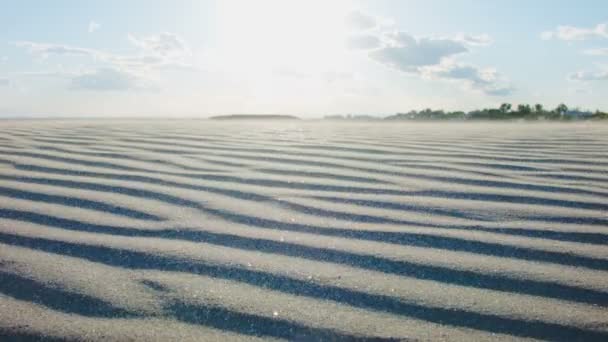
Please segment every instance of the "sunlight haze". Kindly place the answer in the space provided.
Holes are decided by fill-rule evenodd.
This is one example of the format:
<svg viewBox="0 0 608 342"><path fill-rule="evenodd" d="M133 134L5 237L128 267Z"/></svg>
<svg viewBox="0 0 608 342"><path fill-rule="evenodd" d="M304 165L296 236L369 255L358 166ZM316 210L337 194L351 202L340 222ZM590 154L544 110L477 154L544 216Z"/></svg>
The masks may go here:
<svg viewBox="0 0 608 342"><path fill-rule="evenodd" d="M384 115L424 108L466 110L508 103L542 103L552 107L562 102L587 110L606 109L608 84L608 5L602 1L587 1L583 7L562 1L511 2L457 1L446 3L434 0L426 1L278 1L230 1L138 1L101 3L61 1L51 3L30 1L5 2L0 17L0 114L5 117L38 116L183 116L206 117L218 114L293 114L308 118L332 114L357 114Z"/></svg>

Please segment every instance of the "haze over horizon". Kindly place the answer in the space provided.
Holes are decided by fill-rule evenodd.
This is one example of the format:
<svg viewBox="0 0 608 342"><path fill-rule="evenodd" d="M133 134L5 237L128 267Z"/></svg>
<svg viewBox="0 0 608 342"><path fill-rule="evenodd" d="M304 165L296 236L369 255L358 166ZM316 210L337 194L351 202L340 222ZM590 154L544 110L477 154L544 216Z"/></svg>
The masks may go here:
<svg viewBox="0 0 608 342"><path fill-rule="evenodd" d="M501 103L541 103L550 108L560 103L591 110L608 108L608 4L598 0L578 3L563 1L510 2L454 1L447 5L441 1L363 1L359 0L319 1L130 1L126 3L112 0L104 2L5 2L0 17L0 117L61 116L91 117L140 116L208 116L226 114L293 114L305 118L320 117L327 114L369 114L384 115L427 107L460 110L497 106Z"/></svg>

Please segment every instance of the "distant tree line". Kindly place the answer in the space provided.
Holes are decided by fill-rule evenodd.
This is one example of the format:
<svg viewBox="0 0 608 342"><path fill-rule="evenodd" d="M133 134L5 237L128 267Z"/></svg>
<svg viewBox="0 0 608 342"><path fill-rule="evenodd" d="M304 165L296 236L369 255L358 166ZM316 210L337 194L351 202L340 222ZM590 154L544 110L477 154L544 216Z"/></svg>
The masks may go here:
<svg viewBox="0 0 608 342"><path fill-rule="evenodd" d="M450 111L426 109L419 111L413 110L406 113L399 113L383 118L385 120L413 120L422 121L443 120L454 121L477 120L523 120L536 121L543 120L562 121L593 120L608 119L608 113L604 112L598 110L594 112L575 109L570 109L564 104L558 105L555 109L547 110L540 104L536 104L532 106L527 104L521 104L514 108L511 104L503 103L498 108L494 108L475 110L467 112L461 111ZM325 119L339 120L337 119L350 120L362 119L365 120L374 119L379 120L380 118L367 115L349 115L344 116L342 115L336 115L326 116Z"/></svg>

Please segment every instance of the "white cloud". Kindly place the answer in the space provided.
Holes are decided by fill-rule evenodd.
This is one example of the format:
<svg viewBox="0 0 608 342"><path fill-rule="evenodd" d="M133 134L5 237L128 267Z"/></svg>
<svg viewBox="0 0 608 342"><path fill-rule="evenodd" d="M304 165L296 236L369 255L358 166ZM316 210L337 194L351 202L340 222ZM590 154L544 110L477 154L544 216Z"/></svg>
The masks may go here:
<svg viewBox="0 0 608 342"><path fill-rule="evenodd" d="M165 32L155 35L140 38L138 38L131 34L128 35L129 40L136 46L148 53L159 56L168 57L176 57L187 56L191 54L190 49L182 38L174 34Z"/></svg>
<svg viewBox="0 0 608 342"><path fill-rule="evenodd" d="M375 18L371 16L361 12L361 11L356 10L349 13L346 18L346 21L349 26L357 30L367 30L372 29L376 27L377 23Z"/></svg>
<svg viewBox="0 0 608 342"><path fill-rule="evenodd" d="M80 56L92 59L96 63L97 69L85 71L73 70L69 71L22 73L25 76L56 77L71 80L71 89L110 90L149 89L155 88L148 79L152 72L157 72L168 69L177 70L185 69L192 70L193 66L186 59L192 54L185 42L179 36L169 33L160 34L139 39L131 35L127 36L139 52L134 55L119 55L93 49L57 44L41 43L26 41L15 42L16 46L25 48L32 54L45 58L51 55Z"/></svg>
<svg viewBox="0 0 608 342"><path fill-rule="evenodd" d="M71 79L70 89L79 90L113 91L120 91L133 89L138 90L143 90L152 89L153 87L138 76L122 70L111 68L101 68L94 71L84 73Z"/></svg>
<svg viewBox="0 0 608 342"><path fill-rule="evenodd" d="M540 33L540 38L544 40L549 40L553 38L554 34L554 32L552 31L544 31Z"/></svg>
<svg viewBox="0 0 608 342"><path fill-rule="evenodd" d="M184 60L191 55L190 50L184 41L179 36L169 33L163 33L139 39L129 33L128 38L140 51L138 55L119 55L88 48L76 47L59 44L41 43L26 41L20 41L15 43L16 46L25 48L31 53L40 56L44 58L50 55L61 55L82 56L89 57L97 61L105 62L113 65L125 68L174 67L186 68L191 66Z"/></svg>
<svg viewBox="0 0 608 342"><path fill-rule="evenodd" d="M604 81L608 80L608 72L607 70L604 70L600 71L579 71L572 74L568 76L568 79L574 81Z"/></svg>
<svg viewBox="0 0 608 342"><path fill-rule="evenodd" d="M9 79L8 78L4 78L0 77L0 87L7 86L9 86L11 83Z"/></svg>
<svg viewBox="0 0 608 342"><path fill-rule="evenodd" d="M121 91L132 90L157 90L158 88L152 80L146 78L146 74L137 73L111 66L92 69L76 70L63 70L63 69L47 71L32 71L15 73L16 76L28 78L45 78L63 80L69 83L68 89L73 90Z"/></svg>
<svg viewBox="0 0 608 342"><path fill-rule="evenodd" d="M101 28L101 24L98 23L94 21L90 21L88 25L88 32L91 33L95 32L96 31Z"/></svg>
<svg viewBox="0 0 608 342"><path fill-rule="evenodd" d="M436 66L426 67L421 70L423 77L430 79L436 79L460 83L473 90L482 92L487 95L496 96L508 96L515 90L495 69L489 68L483 69L472 65L460 64L449 61Z"/></svg>
<svg viewBox="0 0 608 342"><path fill-rule="evenodd" d="M378 63L397 70L426 79L445 81L459 84L468 89L493 96L503 96L510 95L515 89L494 69L483 69L475 66L454 62L458 56L470 51L471 48L486 46L494 42L488 34L474 34L460 33L447 37L416 37L406 32L396 30L378 24L378 20L373 17L355 10L349 14L348 21L355 29L368 31L355 33L348 38L347 44L351 49L360 50L366 50L369 57Z"/></svg>
<svg viewBox="0 0 608 342"><path fill-rule="evenodd" d="M132 89L134 77L127 73L116 70L116 69L106 68L83 74L72 79L71 89L98 90L123 90Z"/></svg>
<svg viewBox="0 0 608 342"><path fill-rule="evenodd" d="M599 38L608 38L608 24L602 23L590 28L583 28L571 26L558 26L555 30L551 31L546 31L541 33L541 38L547 40L553 38L568 41L586 40L590 39Z"/></svg>
<svg viewBox="0 0 608 342"><path fill-rule="evenodd" d="M589 49L584 51L584 54L595 56L608 56L608 48L597 48L595 49Z"/></svg>
<svg viewBox="0 0 608 342"><path fill-rule="evenodd" d="M471 46L485 46L489 45L493 43L493 39L487 34L483 34L475 35L461 33L457 35L456 36L455 40Z"/></svg>
<svg viewBox="0 0 608 342"><path fill-rule="evenodd" d="M107 58L111 63L127 67L139 67L159 65L164 63L165 59L161 57L157 56L148 55L134 56L122 56L112 55Z"/></svg>
<svg viewBox="0 0 608 342"><path fill-rule="evenodd" d="M490 44L492 40L487 34L471 35L461 34L452 39L446 38L416 38L404 32L391 32L383 37L386 45L379 49L369 52L371 58L385 65L403 72L414 74L426 79L439 80L457 83L462 85L466 88L492 96L508 96L515 90L496 70L488 68L484 69L471 65L456 63L453 59L458 55L469 51L468 46L481 46Z"/></svg>
<svg viewBox="0 0 608 342"><path fill-rule="evenodd" d="M550 39L554 38L566 41L578 41L601 38L608 39L608 23L601 23L591 28L584 28L569 26L559 26L553 31L546 31L541 34L541 38L546 39ZM567 80L583 82L592 81L608 80L608 71L603 70L601 71L580 71L572 73L567 76ZM593 56L608 56L608 48L594 48L582 51L583 54Z"/></svg>
<svg viewBox="0 0 608 342"><path fill-rule="evenodd" d="M19 47L26 48L30 53L46 57L51 54L62 55L82 56L86 56L95 57L102 54L98 51L91 49L70 46L58 44L40 43L28 41L19 41L14 44Z"/></svg>
<svg viewBox="0 0 608 342"><path fill-rule="evenodd" d="M61 70L57 70L59 71L28 71L16 73L17 76L30 77L53 78L62 78L60 79L70 78L78 75L81 73L75 72L68 72Z"/></svg>
<svg viewBox="0 0 608 342"><path fill-rule="evenodd" d="M446 39L416 38L404 32L397 32L386 35L389 44L381 48L370 53L371 58L387 66L406 72L417 72L420 67L430 66L439 64L445 59L460 53L467 52L467 47L461 42L454 40Z"/></svg>

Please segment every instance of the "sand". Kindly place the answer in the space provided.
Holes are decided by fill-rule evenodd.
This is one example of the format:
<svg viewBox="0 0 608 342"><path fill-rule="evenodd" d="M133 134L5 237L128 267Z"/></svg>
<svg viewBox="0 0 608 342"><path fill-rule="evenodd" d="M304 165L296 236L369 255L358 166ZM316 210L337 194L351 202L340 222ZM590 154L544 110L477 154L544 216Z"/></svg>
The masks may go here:
<svg viewBox="0 0 608 342"><path fill-rule="evenodd" d="M0 120L0 340L251 340L255 339L308 340L608 340L608 125L599 123L412 123L292 121L147 120Z"/></svg>

